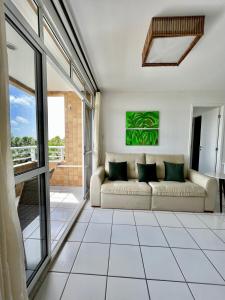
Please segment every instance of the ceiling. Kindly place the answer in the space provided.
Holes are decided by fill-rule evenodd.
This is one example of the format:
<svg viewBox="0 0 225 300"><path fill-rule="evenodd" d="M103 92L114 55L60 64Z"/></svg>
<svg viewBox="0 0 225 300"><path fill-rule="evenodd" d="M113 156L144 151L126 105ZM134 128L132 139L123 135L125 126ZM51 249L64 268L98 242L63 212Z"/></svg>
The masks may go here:
<svg viewBox="0 0 225 300"><path fill-rule="evenodd" d="M167 91L225 90L225 13L225 0L156 0L82 0L68 0L69 5L80 34L85 51L100 89L104 91L128 91L132 92ZM182 16L185 15L205 15L205 34L181 64L179 67L141 67L141 56L143 47L150 21L153 16Z"/></svg>

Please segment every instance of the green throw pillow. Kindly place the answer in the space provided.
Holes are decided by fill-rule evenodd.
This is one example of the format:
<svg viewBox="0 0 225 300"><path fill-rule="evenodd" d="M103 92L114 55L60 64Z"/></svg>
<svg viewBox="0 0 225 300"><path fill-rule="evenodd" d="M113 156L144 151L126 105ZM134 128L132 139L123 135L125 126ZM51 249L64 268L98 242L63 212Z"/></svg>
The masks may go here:
<svg viewBox="0 0 225 300"><path fill-rule="evenodd" d="M109 177L108 179L113 181L118 180L124 181L128 181L127 174L127 162L109 162Z"/></svg>
<svg viewBox="0 0 225 300"><path fill-rule="evenodd" d="M138 176L139 182L145 182L158 181L156 173L156 164L139 164L139 163L137 164L138 170Z"/></svg>
<svg viewBox="0 0 225 300"><path fill-rule="evenodd" d="M184 164L179 164L167 162L164 161L165 169L165 181L172 181L185 182L184 175Z"/></svg>

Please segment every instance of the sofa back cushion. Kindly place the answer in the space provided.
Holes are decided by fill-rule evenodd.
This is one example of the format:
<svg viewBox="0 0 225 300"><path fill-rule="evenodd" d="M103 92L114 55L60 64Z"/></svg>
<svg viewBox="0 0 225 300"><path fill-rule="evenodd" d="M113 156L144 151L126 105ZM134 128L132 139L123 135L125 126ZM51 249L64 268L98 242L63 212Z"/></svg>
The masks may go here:
<svg viewBox="0 0 225 300"><path fill-rule="evenodd" d="M150 154L146 154L146 162L147 164L151 164L156 163L157 167L157 177L160 179L164 179L165 177L165 170L164 161L174 163L180 163L180 164L184 163L184 178L188 177L187 176L187 167L185 163L184 155L164 155Z"/></svg>
<svg viewBox="0 0 225 300"><path fill-rule="evenodd" d="M138 178L138 176L137 163L144 164L145 162L145 154L134 154L116 153L112 153L106 152L105 163L105 170L107 177L109 173L109 162L122 162L127 161L127 174L128 178Z"/></svg>

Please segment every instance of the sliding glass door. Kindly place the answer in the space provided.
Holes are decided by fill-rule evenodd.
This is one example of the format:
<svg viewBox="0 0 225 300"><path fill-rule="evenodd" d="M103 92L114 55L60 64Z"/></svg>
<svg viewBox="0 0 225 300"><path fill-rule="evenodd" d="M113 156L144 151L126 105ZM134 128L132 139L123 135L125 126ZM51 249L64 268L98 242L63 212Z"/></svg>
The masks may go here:
<svg viewBox="0 0 225 300"><path fill-rule="evenodd" d="M27 284L32 288L51 256L55 254L82 206L82 201L88 197L92 167L92 97L94 93L94 89L68 39L63 39L65 33L63 27L59 26L61 35L56 27L60 20L55 23L49 16L48 9L44 6L39 6L40 1L31 0L27 1L6 0L5 5L8 61L9 71L9 92L11 139L11 148L14 167L16 203L23 239L25 258L25 267L27 275ZM51 246L54 250L51 254Z"/></svg>
<svg viewBox="0 0 225 300"><path fill-rule="evenodd" d="M43 90L42 63L43 55L12 23L6 22L7 45L9 74L9 94L10 114L11 136L11 148L14 167L15 181L16 204L23 237L25 257L25 266L27 277L27 282L29 283L40 267L48 257L48 227L47 216L49 215L48 200L48 173L46 149L46 126Z"/></svg>

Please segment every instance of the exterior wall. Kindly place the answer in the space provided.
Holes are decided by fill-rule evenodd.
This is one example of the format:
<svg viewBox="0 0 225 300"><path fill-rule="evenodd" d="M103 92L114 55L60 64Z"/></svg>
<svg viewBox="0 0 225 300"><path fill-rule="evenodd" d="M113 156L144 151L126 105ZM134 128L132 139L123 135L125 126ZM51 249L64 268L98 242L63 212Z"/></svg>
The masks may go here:
<svg viewBox="0 0 225 300"><path fill-rule="evenodd" d="M65 111L65 161L60 163L50 162L49 164L49 168L55 168L55 169L50 182L51 185L72 186L82 186L82 103L79 97L73 92L66 92L60 94L64 95ZM52 92L51 96L57 95Z"/></svg>

